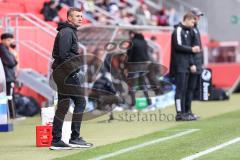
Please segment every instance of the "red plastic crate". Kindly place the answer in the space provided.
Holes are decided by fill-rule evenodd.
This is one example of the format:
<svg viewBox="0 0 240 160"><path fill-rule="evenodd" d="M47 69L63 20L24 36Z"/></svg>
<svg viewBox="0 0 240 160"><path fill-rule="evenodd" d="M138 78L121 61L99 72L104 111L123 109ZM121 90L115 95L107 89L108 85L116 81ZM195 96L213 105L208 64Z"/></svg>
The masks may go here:
<svg viewBox="0 0 240 160"><path fill-rule="evenodd" d="M49 126L36 126L36 146L39 147L49 147L51 146L52 136L52 126L48 125Z"/></svg>

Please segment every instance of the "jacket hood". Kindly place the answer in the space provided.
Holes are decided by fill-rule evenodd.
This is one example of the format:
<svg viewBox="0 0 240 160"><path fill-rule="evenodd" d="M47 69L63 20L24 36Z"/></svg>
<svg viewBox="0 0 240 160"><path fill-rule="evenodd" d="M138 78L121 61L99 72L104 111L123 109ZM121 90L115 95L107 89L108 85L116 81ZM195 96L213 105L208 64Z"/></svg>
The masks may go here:
<svg viewBox="0 0 240 160"><path fill-rule="evenodd" d="M62 22L58 23L57 31L58 30L59 31L64 28L68 28L67 27L74 29L75 31L77 28L67 22Z"/></svg>

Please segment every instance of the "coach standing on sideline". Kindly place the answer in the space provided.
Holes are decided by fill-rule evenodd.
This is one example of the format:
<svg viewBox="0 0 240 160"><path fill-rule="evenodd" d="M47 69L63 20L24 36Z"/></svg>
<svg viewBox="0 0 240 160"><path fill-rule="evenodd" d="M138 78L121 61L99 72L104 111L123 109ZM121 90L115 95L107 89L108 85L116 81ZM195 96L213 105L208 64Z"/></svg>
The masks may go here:
<svg viewBox="0 0 240 160"><path fill-rule="evenodd" d="M81 147L86 148L92 146L92 144L85 142L80 136L80 130L82 118L86 103L85 98L80 95L68 95L61 92L58 90L58 99L57 108L54 119L53 124L53 129L52 133L53 137L52 143L50 149L55 150L67 149L71 149L71 147ZM53 72L56 71L61 64L69 62L70 59L79 55L78 50L79 50L78 43L78 38L76 33L77 29L81 25L82 21L82 16L83 14L81 9L77 8L70 8L67 13L67 22L59 23L57 30L59 31L55 39L53 51L52 55L54 59L53 65L52 66ZM72 116L72 120L71 131L72 129L71 137L69 141L69 145L65 143L61 140L62 134L62 129L64 118L68 111L70 104L70 99L75 103L73 118ZM76 86L81 85L80 78L77 70L70 74L67 78L67 83ZM54 81L56 82L58 89L62 87L59 81L59 77L61 77L63 73L59 72L53 75ZM64 73L64 67L63 70Z"/></svg>
<svg viewBox="0 0 240 160"><path fill-rule="evenodd" d="M176 117L176 121L184 121L195 120L195 118L189 114L187 113L185 104L186 104L187 93L190 73L194 74L195 72L196 74L196 66L194 61L193 56L199 52L200 52L200 48L199 46L195 46L193 45L194 39L194 34L192 28L194 27L195 21L195 16L190 12L186 14L185 14L183 18L183 22L176 26L172 35L172 47L171 45L172 51L171 56L170 75L174 77L176 82L176 86L175 103L177 113ZM190 101L191 103L191 98Z"/></svg>
<svg viewBox="0 0 240 160"><path fill-rule="evenodd" d="M200 77L203 70L203 50L202 45L200 32L197 25L200 19L200 17L204 15L198 8L192 8L190 12L195 16L196 20L195 19L195 24L193 30L194 35L193 36L193 45L195 46L199 46L201 51L198 53L193 55L194 64L195 64L197 69L196 73L192 74L189 75L188 89L186 99L186 105L185 103L186 108L186 112L192 116L197 119L200 117L192 113L191 106L191 102L193 98L194 92L194 90L195 92L197 87L201 87L196 85L200 85L199 80L200 82Z"/></svg>

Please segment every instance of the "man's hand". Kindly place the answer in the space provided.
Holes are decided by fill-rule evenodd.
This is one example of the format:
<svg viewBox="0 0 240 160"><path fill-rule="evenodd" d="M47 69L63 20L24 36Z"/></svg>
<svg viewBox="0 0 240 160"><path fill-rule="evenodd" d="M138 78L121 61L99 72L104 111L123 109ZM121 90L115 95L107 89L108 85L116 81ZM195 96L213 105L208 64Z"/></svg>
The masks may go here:
<svg viewBox="0 0 240 160"><path fill-rule="evenodd" d="M190 72L192 73L196 73L197 72L197 68L196 65L192 65L190 68Z"/></svg>
<svg viewBox="0 0 240 160"><path fill-rule="evenodd" d="M9 52L13 54L15 57L15 59L18 55L18 53L15 49L9 48Z"/></svg>
<svg viewBox="0 0 240 160"><path fill-rule="evenodd" d="M199 53L201 50L199 46L195 46L193 47L192 48L192 52L195 53Z"/></svg>

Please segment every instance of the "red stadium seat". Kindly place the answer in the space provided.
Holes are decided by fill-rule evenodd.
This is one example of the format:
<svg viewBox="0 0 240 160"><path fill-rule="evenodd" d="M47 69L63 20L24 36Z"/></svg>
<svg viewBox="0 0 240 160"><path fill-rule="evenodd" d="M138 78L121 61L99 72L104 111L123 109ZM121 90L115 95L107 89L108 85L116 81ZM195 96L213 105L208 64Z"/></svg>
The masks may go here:
<svg viewBox="0 0 240 160"><path fill-rule="evenodd" d="M16 4L12 3L0 3L0 9L1 7L0 12L0 17L1 17L7 14L14 13L22 13L24 12L24 8L23 5Z"/></svg>
<svg viewBox="0 0 240 160"><path fill-rule="evenodd" d="M48 24L56 28L57 27L57 23L55 22L47 22Z"/></svg>
<svg viewBox="0 0 240 160"><path fill-rule="evenodd" d="M42 20L44 20L44 16L40 13L36 14L38 13L33 14Z"/></svg>
<svg viewBox="0 0 240 160"><path fill-rule="evenodd" d="M14 4L25 3L21 0L4 0L8 3L16 3Z"/></svg>
<svg viewBox="0 0 240 160"><path fill-rule="evenodd" d="M18 3L27 4L33 4L33 1L35 5L44 4L42 3L46 2L50 0L5 0L6 2L11 3L20 4Z"/></svg>
<svg viewBox="0 0 240 160"><path fill-rule="evenodd" d="M25 8L25 12L27 13L40 14L40 12L43 7L42 5L28 4L24 4Z"/></svg>
<svg viewBox="0 0 240 160"><path fill-rule="evenodd" d="M62 21L66 21L67 19L67 15L66 17L68 8L63 7L58 13L60 18Z"/></svg>
<svg viewBox="0 0 240 160"><path fill-rule="evenodd" d="M0 3L0 9L1 7L0 12L3 13L15 13L19 12L20 13L24 12L24 8L22 4L10 3Z"/></svg>

